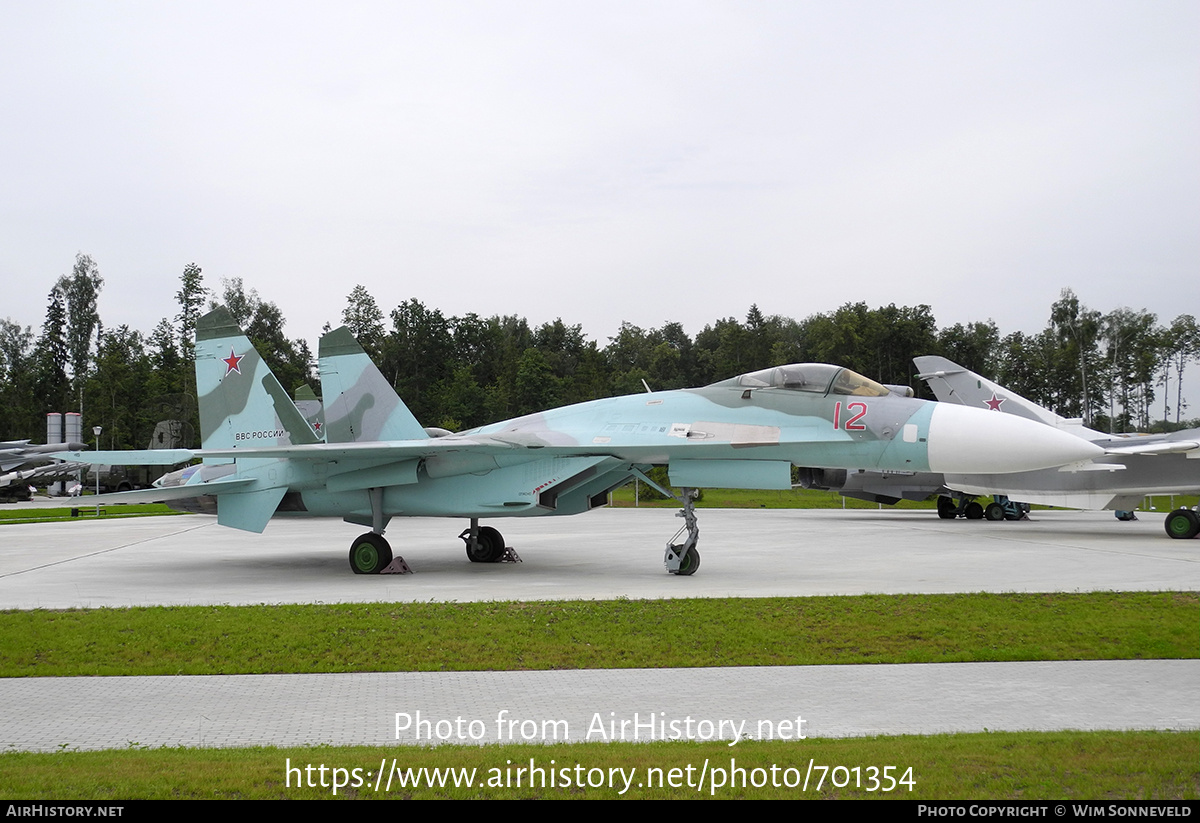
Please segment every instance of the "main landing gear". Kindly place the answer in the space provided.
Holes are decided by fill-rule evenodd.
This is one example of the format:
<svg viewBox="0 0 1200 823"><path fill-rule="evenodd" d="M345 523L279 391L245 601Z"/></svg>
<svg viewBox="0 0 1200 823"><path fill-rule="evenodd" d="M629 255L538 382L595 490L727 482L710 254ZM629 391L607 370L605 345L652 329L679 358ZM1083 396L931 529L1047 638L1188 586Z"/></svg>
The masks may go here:
<svg viewBox="0 0 1200 823"><path fill-rule="evenodd" d="M355 539L350 546L349 562L354 574L412 573L402 557L394 556L388 541L380 533L368 532ZM506 547L504 539L498 530L489 526L480 527L477 518L471 518L471 526L458 536L465 541L467 557L473 563L521 562L520 558L512 548Z"/></svg>
<svg viewBox="0 0 1200 823"><path fill-rule="evenodd" d="M978 520L985 519L991 521L1014 520L1028 520L1029 505L1012 501L1003 495L995 495L992 501L985 506L966 495L958 495L954 497L943 495L938 497L937 508L939 517L943 519L954 519L961 516L969 520Z"/></svg>
<svg viewBox="0 0 1200 823"><path fill-rule="evenodd" d="M400 555L394 555L388 541L380 534L371 532L361 535L352 542L349 554L349 561L352 571L356 574L372 575L381 574L411 574L412 570Z"/></svg>
<svg viewBox="0 0 1200 823"><path fill-rule="evenodd" d="M402 557L394 556L389 543L383 536L384 527L386 523L382 508L383 492L382 488L370 488L368 492L372 510L372 531L361 535L352 542L349 553L349 562L353 573L368 575L386 573L412 573Z"/></svg>
<svg viewBox="0 0 1200 823"><path fill-rule="evenodd" d="M1188 539L1196 537L1200 532L1200 515L1195 511L1189 509L1181 508L1173 511L1167 515L1164 524L1166 532L1172 539Z"/></svg>
<svg viewBox="0 0 1200 823"><path fill-rule="evenodd" d="M358 537L352 542L349 554L349 560L351 568L355 574L378 574L392 562L393 556L391 548L388 542L381 534L367 533Z"/></svg>
<svg viewBox="0 0 1200 823"><path fill-rule="evenodd" d="M506 547L504 539L498 530L489 526L480 527L478 518L471 518L470 527L462 532L459 536L466 543L466 553L469 560L474 563L495 563L503 561L516 562L521 562L520 558L513 549Z"/></svg>

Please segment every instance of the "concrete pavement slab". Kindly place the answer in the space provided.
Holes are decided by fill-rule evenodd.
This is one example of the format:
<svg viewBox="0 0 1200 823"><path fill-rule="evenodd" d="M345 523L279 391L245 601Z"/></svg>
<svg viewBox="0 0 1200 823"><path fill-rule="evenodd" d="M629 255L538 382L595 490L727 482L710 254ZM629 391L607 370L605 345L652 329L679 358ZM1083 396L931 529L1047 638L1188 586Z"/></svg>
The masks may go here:
<svg viewBox="0 0 1200 823"><path fill-rule="evenodd" d="M261 536L222 528L206 515L9 526L0 527L0 608L58 608L174 604L236 604L317 602L440 601L843 595L865 593L909 593L1200 589L1200 540L1169 540L1157 515L1144 515L1140 522L1122 523L1103 512L1037 512L1032 522L942 521L931 511L859 510L704 510L700 512L702 567L693 578L665 574L662 551L680 521L665 509L615 509L566 518L493 520L525 562L517 564L469 564L460 540L461 520L396 519L386 535L415 571L414 575L365 577L350 573L346 557L350 541L362 528L332 520L277 518Z"/></svg>

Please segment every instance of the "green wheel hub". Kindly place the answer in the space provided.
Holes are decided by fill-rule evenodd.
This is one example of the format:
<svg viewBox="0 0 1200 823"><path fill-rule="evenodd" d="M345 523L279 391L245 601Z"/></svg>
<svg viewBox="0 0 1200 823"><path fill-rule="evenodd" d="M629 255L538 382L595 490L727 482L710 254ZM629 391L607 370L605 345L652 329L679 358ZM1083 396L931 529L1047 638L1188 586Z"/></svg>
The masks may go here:
<svg viewBox="0 0 1200 823"><path fill-rule="evenodd" d="M363 543L356 545L354 552L354 561L356 568L366 571L374 569L378 562L379 555L376 547L369 543Z"/></svg>
<svg viewBox="0 0 1200 823"><path fill-rule="evenodd" d="M392 562L393 558L391 547L381 535L370 533L361 536L352 543L349 553L349 563L353 572L357 574L373 575L379 573Z"/></svg>
<svg viewBox="0 0 1200 823"><path fill-rule="evenodd" d="M1196 537L1200 532L1200 518L1195 511L1184 509L1177 509L1169 514L1166 519L1164 525L1166 533L1173 539L1188 539Z"/></svg>

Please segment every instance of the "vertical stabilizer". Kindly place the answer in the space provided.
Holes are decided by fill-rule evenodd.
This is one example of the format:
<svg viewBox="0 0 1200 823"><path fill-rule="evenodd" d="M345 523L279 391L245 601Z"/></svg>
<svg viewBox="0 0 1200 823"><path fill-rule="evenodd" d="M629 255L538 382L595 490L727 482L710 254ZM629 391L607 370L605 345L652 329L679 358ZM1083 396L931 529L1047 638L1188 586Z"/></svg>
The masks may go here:
<svg viewBox="0 0 1200 823"><path fill-rule="evenodd" d="M319 344L319 366L325 410L325 435L328 443L428 439L427 434L347 328L343 327L330 332L322 337Z"/></svg>
<svg viewBox="0 0 1200 823"><path fill-rule="evenodd" d="M1072 433L1089 440L1101 439L1109 436L1081 426L1081 421L1065 418L976 373L941 356L920 356L913 360L919 372L918 377L926 381L939 401L998 411L1043 423Z"/></svg>
<svg viewBox="0 0 1200 823"><path fill-rule="evenodd" d="M206 449L225 449L251 446L298 445L318 442L318 438L226 308L218 307L197 321L196 333L195 364L200 416L202 447Z"/></svg>

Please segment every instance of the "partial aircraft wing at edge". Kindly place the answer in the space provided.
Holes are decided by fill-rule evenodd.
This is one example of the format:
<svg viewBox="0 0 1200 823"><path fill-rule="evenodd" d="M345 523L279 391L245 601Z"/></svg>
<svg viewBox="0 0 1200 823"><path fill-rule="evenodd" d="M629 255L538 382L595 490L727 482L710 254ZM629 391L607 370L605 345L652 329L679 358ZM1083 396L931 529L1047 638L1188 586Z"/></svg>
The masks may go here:
<svg viewBox="0 0 1200 823"><path fill-rule="evenodd" d="M145 489L88 496L75 499L80 507L115 504L157 503L232 492L255 482L253 478L224 478L203 483L164 487L153 487Z"/></svg>
<svg viewBox="0 0 1200 823"><path fill-rule="evenodd" d="M1152 455L1193 452L1200 448L1200 442L1187 440L1161 441L1124 446L1108 447L1105 452L1112 455ZM1200 456L1200 453L1188 456Z"/></svg>

